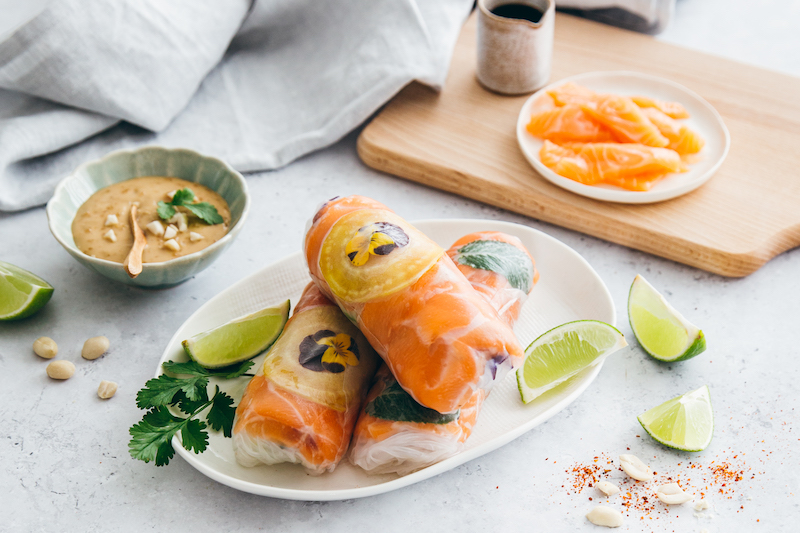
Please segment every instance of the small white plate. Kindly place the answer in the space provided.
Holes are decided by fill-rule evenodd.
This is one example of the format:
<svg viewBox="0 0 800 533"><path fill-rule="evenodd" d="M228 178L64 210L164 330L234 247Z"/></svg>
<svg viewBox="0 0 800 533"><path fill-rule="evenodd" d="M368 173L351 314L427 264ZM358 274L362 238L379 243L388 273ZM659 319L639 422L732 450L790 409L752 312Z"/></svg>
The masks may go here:
<svg viewBox="0 0 800 533"><path fill-rule="evenodd" d="M687 193L701 186L717 171L728 153L730 142L729 133L720 115L707 101L685 87L669 80L640 73L623 71L586 73L562 79L534 93L523 105L517 121L517 139L524 156L539 174L554 184L578 194L600 200L623 203L651 203L671 199ZM542 94L569 81L574 82L600 93L611 93L629 96L641 95L661 100L678 102L685 106L690 115L684 122L705 139L706 144L699 154L700 161L692 164L687 172L668 175L655 184L650 191L630 191L611 185L586 185L559 175L540 162L539 153L544 140L528 133L526 126L530 120L532 104Z"/></svg>
<svg viewBox="0 0 800 533"><path fill-rule="evenodd" d="M513 371L502 383L498 383L485 403L474 432L461 453L432 466L402 477L395 475L369 475L344 459L334 472L316 477L308 475L299 465L287 464L246 468L235 462L231 440L216 432L210 432L209 445L203 454L186 451L177 438L173 440L174 448L187 462L212 479L236 489L255 494L279 498L312 501L349 499L370 496L398 489L437 475L498 448L547 420L577 398L597 376L602 364L588 369L527 405L522 405ZM612 298L600 277L580 255L559 241L539 231L520 225L498 221L459 219L415 222L415 226L446 248L462 236L475 231L502 231L519 237L535 259L540 278L522 312L514 330L525 347L540 334L560 324L579 319L594 319L614 324L616 316ZM161 363L167 360L184 361L186 357L181 346L182 340L238 317L291 298L294 303L310 280L302 253L297 253L269 266L242 280L211 299L186 320L170 341L159 363L156 375L160 374ZM210 382L211 390L217 383L239 403L246 384L246 379Z"/></svg>

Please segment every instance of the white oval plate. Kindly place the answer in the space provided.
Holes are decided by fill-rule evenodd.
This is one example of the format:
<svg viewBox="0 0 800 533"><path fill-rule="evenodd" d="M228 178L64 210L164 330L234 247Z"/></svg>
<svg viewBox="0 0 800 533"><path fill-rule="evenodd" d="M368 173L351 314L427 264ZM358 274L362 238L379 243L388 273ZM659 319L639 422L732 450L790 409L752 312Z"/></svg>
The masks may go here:
<svg viewBox="0 0 800 533"><path fill-rule="evenodd" d="M596 377L602 365L595 365L527 405L522 405L513 371L502 383L498 383L486 402L472 436L461 453L432 466L402 477L395 475L370 475L344 460L333 473L316 477L308 475L299 465L287 464L246 468L236 464L230 440L212 430L206 452L198 454L184 450L177 438L173 440L174 448L189 464L216 481L245 492L279 498L311 501L351 499L384 493L427 479L497 449L550 418L578 397ZM616 315L611 295L600 277L582 257L563 243L539 231L517 224L488 220L457 219L417 221L414 225L446 249L461 236L477 231L502 231L519 237L535 259L541 277L524 307L514 330L525 347L540 334L560 324L579 319L594 319L614 324ZM297 253L269 266L242 280L211 299L186 320L170 341L158 365L157 376L165 360L185 361L186 357L181 346L182 340L236 318L291 298L294 304L310 280L303 254ZM246 379L210 382L211 390L217 383L239 403L246 384Z"/></svg>
<svg viewBox="0 0 800 533"><path fill-rule="evenodd" d="M562 79L539 90L526 101L520 112L517 123L517 139L524 156L539 174L556 185L580 195L599 200L623 203L651 203L671 199L687 193L701 186L717 171L727 155L730 143L729 133L720 115L707 101L685 87L669 80L640 73L624 71L586 73ZM601 93L611 93L631 96L640 95L662 100L678 102L685 106L691 117L684 122L705 139L706 144L699 154L701 161L691 164L688 172L671 174L660 180L648 191L630 191L611 185L586 185L559 175L540 162L539 153L544 140L527 133L526 126L530 120L532 103L547 91L570 81L574 82Z"/></svg>

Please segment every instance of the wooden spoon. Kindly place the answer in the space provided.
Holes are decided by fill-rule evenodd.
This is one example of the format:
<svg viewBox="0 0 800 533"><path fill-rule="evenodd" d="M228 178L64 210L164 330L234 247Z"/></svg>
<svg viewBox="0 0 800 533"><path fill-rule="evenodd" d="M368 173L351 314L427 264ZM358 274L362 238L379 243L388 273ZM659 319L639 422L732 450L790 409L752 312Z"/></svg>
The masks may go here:
<svg viewBox="0 0 800 533"><path fill-rule="evenodd" d="M130 223L134 241L130 251L123 264L126 271L131 278L136 278L142 271L142 256L146 243L146 238L143 232L137 222L137 209L136 205L131 205L130 214Z"/></svg>

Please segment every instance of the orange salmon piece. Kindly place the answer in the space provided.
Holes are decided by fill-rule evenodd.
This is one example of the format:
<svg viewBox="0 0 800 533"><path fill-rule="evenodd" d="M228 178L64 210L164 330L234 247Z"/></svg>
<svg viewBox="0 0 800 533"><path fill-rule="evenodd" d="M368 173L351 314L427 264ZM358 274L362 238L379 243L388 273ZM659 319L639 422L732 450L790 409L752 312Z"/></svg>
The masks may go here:
<svg viewBox="0 0 800 533"><path fill-rule="evenodd" d="M590 116L607 127L622 141L632 143L638 143L654 147L665 147L669 145L669 140L661 134L657 127L651 123L638 106L628 97L609 95L601 95L595 100L581 105L582 109Z"/></svg>
<svg viewBox="0 0 800 533"><path fill-rule="evenodd" d="M642 175L626 176L625 177L619 176L606 178L604 182L632 191L649 191L655 183L667 175L668 174L640 174Z"/></svg>
<svg viewBox="0 0 800 533"><path fill-rule="evenodd" d="M704 139L698 134L685 125L672 118L655 107L649 107L642 109L643 114L658 128L662 135L669 139L669 144L667 147L674 150L682 155L689 154L694 154L700 151L703 147L705 143Z"/></svg>
<svg viewBox="0 0 800 533"><path fill-rule="evenodd" d="M556 142L570 141L591 142L612 142L616 140L610 130L591 118L578 104L569 104L533 114L526 128L528 132L535 136Z"/></svg>
<svg viewBox="0 0 800 533"><path fill-rule="evenodd" d="M313 465L323 470L330 470L340 461L348 448L350 435L358 414L360 405L357 401L346 412L341 412L301 397L291 392L276 386L262 375L256 375L251 380L237 409L234 433L246 435L250 438L278 443L284 447L297 450L305 460L306 466Z"/></svg>
<svg viewBox="0 0 800 533"><path fill-rule="evenodd" d="M598 95L594 91L579 85L573 82L568 82L546 92L550 95L557 106L562 106L570 104L584 104L594 99Z"/></svg>
<svg viewBox="0 0 800 533"><path fill-rule="evenodd" d="M521 296L525 293L514 288L504 276L493 271L480 269L455 261L458 252L461 247L474 241L487 240L504 242L513 246L525 253L530 259L533 266L533 285L537 284L539 277L539 273L536 269L534 260L519 238L502 232L486 231L473 233L460 238L446 251L458 268L465 276L475 290L479 292L497 311L501 319L513 328L526 298Z"/></svg>
<svg viewBox="0 0 800 533"><path fill-rule="evenodd" d="M657 100L649 97L639 96L630 97L634 103L641 108L654 108L674 119L682 119L689 118L690 115L683 105L677 102L673 102Z"/></svg>
<svg viewBox="0 0 800 533"><path fill-rule="evenodd" d="M540 152L540 160L547 166L560 175L585 184L610 183L631 190L648 190L641 187L649 187L640 183L671 172L681 172L685 168L679 154L673 150L662 148L656 148L640 144L594 143L564 147L546 141ZM635 177L638 179L622 179Z"/></svg>
<svg viewBox="0 0 800 533"><path fill-rule="evenodd" d="M590 168L589 163L574 150L568 147L558 145L547 140L546 139L540 150L539 156L542 163L559 175L566 177L587 185L594 185L601 183L602 179L599 173Z"/></svg>

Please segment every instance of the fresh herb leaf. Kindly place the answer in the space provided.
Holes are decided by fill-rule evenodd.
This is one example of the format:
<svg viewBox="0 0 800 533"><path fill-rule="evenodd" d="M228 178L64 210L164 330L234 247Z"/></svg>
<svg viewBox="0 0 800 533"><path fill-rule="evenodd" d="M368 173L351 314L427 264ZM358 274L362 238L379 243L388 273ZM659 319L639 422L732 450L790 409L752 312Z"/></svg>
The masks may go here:
<svg viewBox="0 0 800 533"><path fill-rule="evenodd" d="M166 221L176 214L175 206L180 206L184 207L209 225L219 224L224 222L223 218L212 204L205 202L193 203L196 198L192 190L188 188L184 188L177 191L170 202L158 201L157 215Z"/></svg>
<svg viewBox="0 0 800 533"><path fill-rule="evenodd" d="M167 203L163 201L159 201L157 205L157 212L158 216L162 219L167 220L171 218L176 214L176 210L172 205Z"/></svg>
<svg viewBox="0 0 800 533"><path fill-rule="evenodd" d="M205 393L205 389L208 383L208 378L203 376L195 376L188 378L176 378L165 375L161 375L156 378L147 381L144 388L137 393L137 406L142 409L147 409L155 407L167 406L176 402L176 396L179 392L183 392L188 399L195 401L200 400Z"/></svg>
<svg viewBox="0 0 800 533"><path fill-rule="evenodd" d="M198 376L207 376L218 377L224 379L230 379L246 375L246 373L254 364L253 360L244 361L244 362L219 368L209 369L203 367L198 363L191 359L190 361L177 363L172 361L167 361L162 364L162 368L166 371L175 374Z"/></svg>
<svg viewBox="0 0 800 533"><path fill-rule="evenodd" d="M256 364L251 359L238 364L212 370L212 376L226 379L230 379L242 376L247 375L247 371Z"/></svg>
<svg viewBox="0 0 800 533"><path fill-rule="evenodd" d="M130 428L129 433L132 437L129 443L129 451L132 457L146 462L155 461L156 466L167 465L174 455L175 451L171 443L171 439L183 425L186 421L170 414L166 408L157 408L144 415L142 421Z"/></svg>
<svg viewBox="0 0 800 533"><path fill-rule="evenodd" d="M187 188L182 188L184 189L177 190L171 201L172 205L182 205L193 202L195 199L195 195L191 189Z"/></svg>
<svg viewBox="0 0 800 533"><path fill-rule="evenodd" d="M479 269L492 271L505 277L512 286L526 293L530 292L533 285L534 267L531 258L521 250L508 242L489 240L476 240L463 246L458 250L455 258L456 262Z"/></svg>
<svg viewBox="0 0 800 533"><path fill-rule="evenodd" d="M216 391L213 397L211 408L207 414L206 418L211 428L218 431L223 431L224 436L230 438L232 435L232 430L235 413L234 401L232 397L221 391L217 385Z"/></svg>
<svg viewBox="0 0 800 533"><path fill-rule="evenodd" d="M439 424L447 424L458 419L460 411L447 414L443 414L417 403L397 382L392 379L383 392L369 403L366 408L367 414L376 418L393 421Z"/></svg>
<svg viewBox="0 0 800 533"><path fill-rule="evenodd" d="M146 382L146 386L137 393L137 405L143 409L149 409L140 422L129 429L131 439L128 446L131 457L147 462L154 461L157 466L167 465L175 453L172 440L179 431L184 449L200 453L208 447L208 436L207 427L223 432L225 437L231 438L236 408L232 397L216 387L213 397L209 399L207 386L209 378L229 379L244 376L254 363L249 361L219 369L207 369L192 361L180 363L169 361L163 364L164 370L182 377L175 377L164 374ZM175 407L187 417L173 415L168 407ZM204 421L198 418L201 412L209 408Z"/></svg>
<svg viewBox="0 0 800 533"><path fill-rule="evenodd" d="M205 430L206 424L200 420L192 419L188 419L181 431L182 444L184 448L197 454L201 453L207 448L208 440L208 434Z"/></svg>
<svg viewBox="0 0 800 533"><path fill-rule="evenodd" d="M182 205L196 216L208 224L213 225L222 223L224 220L215 207L206 201L194 204L184 204Z"/></svg>
<svg viewBox="0 0 800 533"><path fill-rule="evenodd" d="M163 363L162 368L166 371L175 374L198 376L209 376L209 370L199 365L195 360L191 360L184 362L175 362L170 360Z"/></svg>
<svg viewBox="0 0 800 533"><path fill-rule="evenodd" d="M207 391L204 389L199 399L195 400L191 400L181 391L178 392L173 400L172 405L176 405L181 412L191 415L198 411L209 402Z"/></svg>

